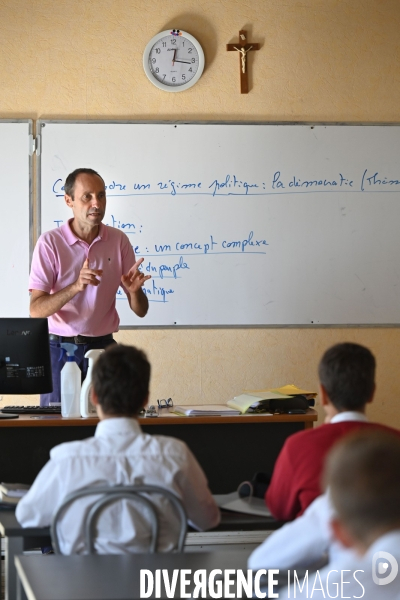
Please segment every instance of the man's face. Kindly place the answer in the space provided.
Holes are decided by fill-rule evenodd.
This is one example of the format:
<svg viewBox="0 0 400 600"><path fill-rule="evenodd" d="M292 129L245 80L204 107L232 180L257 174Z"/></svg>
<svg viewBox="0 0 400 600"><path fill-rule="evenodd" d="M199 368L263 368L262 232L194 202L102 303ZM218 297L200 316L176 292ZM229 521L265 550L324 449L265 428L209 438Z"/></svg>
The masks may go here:
<svg viewBox="0 0 400 600"><path fill-rule="evenodd" d="M84 229L92 228L99 225L104 218L106 205L106 194L103 180L98 175L82 174L76 178L74 189L73 198L65 194L65 200L67 205L72 208L74 219L77 225Z"/></svg>

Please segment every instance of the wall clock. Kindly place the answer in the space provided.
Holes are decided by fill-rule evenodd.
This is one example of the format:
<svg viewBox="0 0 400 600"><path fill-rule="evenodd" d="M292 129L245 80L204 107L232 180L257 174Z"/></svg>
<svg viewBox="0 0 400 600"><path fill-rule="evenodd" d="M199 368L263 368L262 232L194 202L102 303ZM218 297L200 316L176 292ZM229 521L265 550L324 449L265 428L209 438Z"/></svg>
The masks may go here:
<svg viewBox="0 0 400 600"><path fill-rule="evenodd" d="M143 67L148 78L155 86L164 91L175 92L183 91L193 86L201 77L204 67L204 54L201 45L193 36L181 30L174 29L161 32L152 38L146 46L143 57Z"/></svg>

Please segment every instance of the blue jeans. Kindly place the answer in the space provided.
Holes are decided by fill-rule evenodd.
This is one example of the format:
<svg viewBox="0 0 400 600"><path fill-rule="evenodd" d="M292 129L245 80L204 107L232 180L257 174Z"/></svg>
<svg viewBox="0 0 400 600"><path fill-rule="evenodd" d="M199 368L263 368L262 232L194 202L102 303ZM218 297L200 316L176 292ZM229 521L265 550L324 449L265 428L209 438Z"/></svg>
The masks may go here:
<svg viewBox="0 0 400 600"><path fill-rule="evenodd" d="M64 355L60 360L62 353L58 342L50 340L50 351L52 371L53 388L53 392L40 395L40 406L47 406L51 403L61 403L60 374L62 369L66 361ZM87 351L93 349L103 349L108 346L117 343L112 339L106 339L93 338L93 340L88 343L82 344L78 344L75 353L76 361L82 372L82 382L86 376L88 365L88 360L84 356Z"/></svg>

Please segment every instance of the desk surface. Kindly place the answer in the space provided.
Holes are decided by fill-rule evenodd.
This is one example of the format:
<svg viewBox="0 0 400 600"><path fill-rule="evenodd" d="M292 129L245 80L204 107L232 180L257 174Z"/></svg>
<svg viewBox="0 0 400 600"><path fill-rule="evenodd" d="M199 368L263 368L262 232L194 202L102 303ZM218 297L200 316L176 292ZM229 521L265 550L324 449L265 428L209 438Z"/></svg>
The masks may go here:
<svg viewBox="0 0 400 600"><path fill-rule="evenodd" d="M309 409L305 415L289 415L285 414L275 415L267 414L224 416L197 416L193 417L179 416L166 412L155 418L139 418L139 422L142 426L177 425L222 424L259 423L304 423L306 428L311 427L318 417L317 412L313 409ZM31 427L92 426L96 426L98 422L98 418L64 418L60 415L33 415L26 414L20 415L18 419L0 419L0 428Z"/></svg>
<svg viewBox="0 0 400 600"><path fill-rule="evenodd" d="M175 554L174 553L156 554L73 556L49 556L44 559L42 556L16 556L15 563L19 576L22 581L29 600L132 600L140 597L140 569L148 569L154 573L156 569L191 569L192 573L198 569L207 569L207 575L214 569L230 569L246 571L249 550L224 551ZM180 597L178 584L176 597ZM160 598L167 598L163 593Z"/></svg>
<svg viewBox="0 0 400 600"><path fill-rule="evenodd" d="M51 545L50 527L35 527L23 528L16 519L14 511L10 510L0 510L0 534L8 540L5 546L5 585L9 598L14 598L16 594L15 586L16 578L14 563L14 555L21 554L24 549L28 550L34 547ZM226 511L221 511L221 523L215 528L205 533L191 532L191 538L188 544L189 551L199 545L221 544L221 536L225 532L233 532L239 536L246 536L246 532L273 531L282 525L271 517L264 517Z"/></svg>

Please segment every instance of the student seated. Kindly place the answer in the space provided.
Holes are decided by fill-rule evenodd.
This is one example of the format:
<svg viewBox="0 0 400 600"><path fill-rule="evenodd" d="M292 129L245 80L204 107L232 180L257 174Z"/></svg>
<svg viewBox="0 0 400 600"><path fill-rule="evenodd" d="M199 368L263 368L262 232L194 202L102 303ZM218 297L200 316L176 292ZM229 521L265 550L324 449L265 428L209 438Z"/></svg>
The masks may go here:
<svg viewBox="0 0 400 600"><path fill-rule="evenodd" d="M314 500L301 516L288 523L273 533L257 548L251 554L248 562L249 568L256 570L264 568L291 569L306 569L337 560L341 557L345 558L354 554L353 549L347 549L334 537L331 526L331 522L335 514L329 493L325 492ZM388 435L394 435L400 439L400 431L385 428L375 428L371 431L366 429L361 432L368 436L372 435L376 432L388 432ZM341 439L346 439L347 435Z"/></svg>
<svg viewBox="0 0 400 600"><path fill-rule="evenodd" d="M276 462L270 484L265 495L266 502L272 514L277 520L290 521L301 515L305 510L321 493L320 480L326 455L334 444L345 435L356 430L384 429L388 431L395 431L381 425L369 423L365 414L367 404L372 402L375 390L375 358L367 348L354 343L340 343L327 350L321 360L318 371L320 382L319 391L322 405L326 414L325 425L299 432L289 437L285 442Z"/></svg>
<svg viewBox="0 0 400 600"><path fill-rule="evenodd" d="M149 394L150 366L145 354L134 347L115 345L108 348L98 359L93 368L92 402L95 404L100 421L92 438L62 444L52 449L49 462L43 467L29 491L17 506L16 517L23 526L48 526L55 511L68 494L83 487L107 485L154 485L164 487L177 495L185 507L190 525L199 530L215 527L220 521L219 511L208 487L204 473L185 443L171 437L143 433L137 419L138 413L147 402ZM99 520L96 547L98 553L122 553L147 551L150 530L140 517L140 506L125 500L113 504L103 512ZM91 497L75 501L62 518L59 530L60 546L63 554L84 553L82 518L96 499ZM155 496L151 498L157 504L160 520L159 550L167 551L174 547L179 531L179 521L167 500Z"/></svg>
<svg viewBox="0 0 400 600"><path fill-rule="evenodd" d="M352 551L345 548L334 537L331 529L330 522L334 515L334 510L328 492L321 495L315 500L311 504L301 516L285 525L268 536L264 542L253 551L248 560L248 567L254 570L271 568L283 570L288 569L303 569L316 568L347 554L353 555Z"/></svg>
<svg viewBox="0 0 400 600"><path fill-rule="evenodd" d="M361 431L346 437L333 450L327 460L325 479L335 514L331 522L332 529L337 539L345 546L353 549L353 556L342 556L315 574L308 572L308 579L301 592L298 584L287 592L280 591L279 598L312 598L316 600L323 598L363 598L367 600L393 600L400 597L400 577L397 572L400 561L400 437L381 431Z"/></svg>

